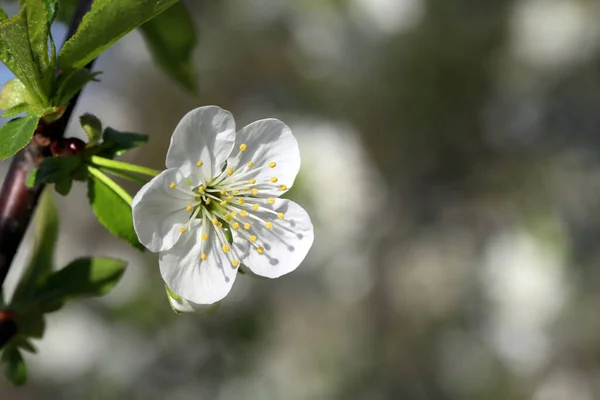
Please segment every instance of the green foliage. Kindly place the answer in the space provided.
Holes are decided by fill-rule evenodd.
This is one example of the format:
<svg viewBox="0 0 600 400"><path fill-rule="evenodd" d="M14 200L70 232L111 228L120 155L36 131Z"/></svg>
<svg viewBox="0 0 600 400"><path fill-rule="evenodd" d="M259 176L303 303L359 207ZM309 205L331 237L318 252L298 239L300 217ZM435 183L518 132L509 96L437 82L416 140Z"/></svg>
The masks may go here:
<svg viewBox="0 0 600 400"><path fill-rule="evenodd" d="M183 3L179 2L141 26L141 31L156 62L166 73L191 91L195 91L196 87L192 59L192 53L197 41L195 27L189 12Z"/></svg>
<svg viewBox="0 0 600 400"><path fill-rule="evenodd" d="M54 20L55 19L58 6L58 0L44 0L45 6L46 4L48 23L51 25Z"/></svg>
<svg viewBox="0 0 600 400"><path fill-rule="evenodd" d="M39 283L45 279L53 270L54 249L58 238L59 223L57 210L52 197L52 193L48 190L44 190L38 203L35 221L35 242L32 256L27 267L24 272L14 293L12 301L17 302L25 299L32 294Z"/></svg>
<svg viewBox="0 0 600 400"><path fill-rule="evenodd" d="M69 157L57 156L55 157L49 157L44 160L38 169L33 171L28 178L27 183L30 187L34 185L41 184L55 183L67 179L72 180L73 173L80 167L82 167L82 159L79 157Z"/></svg>
<svg viewBox="0 0 600 400"><path fill-rule="evenodd" d="M89 144L93 145L102 139L102 123L94 114L87 113L80 116L80 123L82 127L87 134L89 139Z"/></svg>
<svg viewBox="0 0 600 400"><path fill-rule="evenodd" d="M48 46L49 32L48 13L42 0L21 0L21 10L16 16L0 20L0 59L28 89L35 100L37 106L43 107L48 106L48 97L54 77L54 53L48 58Z"/></svg>
<svg viewBox="0 0 600 400"><path fill-rule="evenodd" d="M23 118L13 119L0 128L0 160L3 160L15 154L29 142L37 126L39 119L36 115L28 115Z"/></svg>
<svg viewBox="0 0 600 400"><path fill-rule="evenodd" d="M106 294L117 284L124 272L126 266L126 262L120 260L108 258L81 258L73 261L65 267L49 276L45 283L39 287L35 296L39 301L39 308L45 313L56 311L60 308L67 302L76 298L96 296L100 296Z"/></svg>
<svg viewBox="0 0 600 400"><path fill-rule="evenodd" d="M4 365L6 377L14 384L18 386L22 385L26 382L27 378L27 372L26 365L19 350L16 346L8 346L3 352L1 360Z"/></svg>
<svg viewBox="0 0 600 400"><path fill-rule="evenodd" d="M148 141L148 135L126 132L121 132L109 127L104 130L103 137L103 142L99 147L98 155L107 158L112 158L120 156L124 154L128 151L136 147L143 145Z"/></svg>
<svg viewBox="0 0 600 400"><path fill-rule="evenodd" d="M90 11L85 15L75 35L65 43L59 54L59 65L62 70L69 70L82 68L127 33L146 22L177 2L177 0L95 0Z"/></svg>
<svg viewBox="0 0 600 400"><path fill-rule="evenodd" d="M88 179L88 197L94 213L102 225L119 238L129 243L136 248L143 251L144 247L139 242L133 227L133 223L131 205L131 197L122 188L96 168L90 166L88 169L90 172Z"/></svg>
<svg viewBox="0 0 600 400"><path fill-rule="evenodd" d="M58 105L66 105L73 96L81 90L82 90L85 85L91 81L95 80L95 76L99 76L100 72L93 73L87 69L83 68L81 69L73 70L67 73L63 73L58 76L55 86L56 90L53 99L53 104Z"/></svg>

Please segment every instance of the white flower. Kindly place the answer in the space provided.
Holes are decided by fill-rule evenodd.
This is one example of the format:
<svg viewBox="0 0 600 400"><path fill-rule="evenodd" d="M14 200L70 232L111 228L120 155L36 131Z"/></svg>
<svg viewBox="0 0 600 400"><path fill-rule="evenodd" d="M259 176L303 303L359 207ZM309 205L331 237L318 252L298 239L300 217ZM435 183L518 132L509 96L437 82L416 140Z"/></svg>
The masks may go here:
<svg viewBox="0 0 600 400"><path fill-rule="evenodd" d="M160 272L168 287L182 299L179 303L187 306L177 308L181 311L192 311L217 302L226 296L232 287L239 267L243 264L255 275L274 278L294 271L305 257L312 244L314 236L312 224L306 211L295 202L277 198L291 188L300 167L300 157L297 143L289 128L277 119L266 119L257 121L236 132L234 119L230 113L216 106L206 106L194 110L185 115L174 131L166 159L166 169L141 188L132 201L134 227L141 243L151 251L159 253Z"/></svg>

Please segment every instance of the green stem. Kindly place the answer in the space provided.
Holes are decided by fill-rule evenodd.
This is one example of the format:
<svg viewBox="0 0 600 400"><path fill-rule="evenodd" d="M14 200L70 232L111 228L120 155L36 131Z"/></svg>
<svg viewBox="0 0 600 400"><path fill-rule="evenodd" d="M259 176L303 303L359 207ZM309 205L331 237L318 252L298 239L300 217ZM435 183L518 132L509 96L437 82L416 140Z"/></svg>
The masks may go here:
<svg viewBox="0 0 600 400"><path fill-rule="evenodd" d="M90 161L97 166L109 168L115 170L132 172L154 177L160 173L160 171L153 169L137 165L119 161L109 159L94 155L90 157Z"/></svg>
<svg viewBox="0 0 600 400"><path fill-rule="evenodd" d="M119 185L101 171L93 166L88 166L89 173L105 184L130 205L132 201L132 197Z"/></svg>
<svg viewBox="0 0 600 400"><path fill-rule="evenodd" d="M127 171L122 171L107 169L102 169L101 171L120 178L133 182L143 185L149 182L145 179L131 173L125 172Z"/></svg>

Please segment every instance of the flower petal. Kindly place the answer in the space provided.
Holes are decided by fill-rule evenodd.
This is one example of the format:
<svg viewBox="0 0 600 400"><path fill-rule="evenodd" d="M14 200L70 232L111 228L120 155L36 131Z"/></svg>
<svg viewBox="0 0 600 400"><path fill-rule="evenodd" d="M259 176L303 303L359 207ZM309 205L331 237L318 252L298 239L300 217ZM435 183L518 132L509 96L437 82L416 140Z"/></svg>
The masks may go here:
<svg viewBox="0 0 600 400"><path fill-rule="evenodd" d="M201 229L198 227L189 233L187 237L170 250L159 254L159 263L161 274L167 286L180 296L190 302L203 305L216 303L225 297L231 289L237 273L237 267L233 267L227 256L222 250L222 244L218 238L212 225L208 224L210 228L208 240L206 240L202 249ZM201 259L202 250L207 256L205 261Z"/></svg>
<svg viewBox="0 0 600 400"><path fill-rule="evenodd" d="M231 113L216 106L205 106L193 110L187 113L178 124L172 136L166 159L166 168L179 168L185 176L197 176L202 183L206 183L219 174L234 145L235 139L235 122Z"/></svg>
<svg viewBox="0 0 600 400"><path fill-rule="evenodd" d="M313 243L314 237L313 227L310 218L305 210L293 201L282 199L275 199L275 203L262 202L261 206L265 208L251 213L266 222L272 223L271 229L267 229L264 223L246 216L246 220L250 222L250 228L245 235L255 235L257 238L253 245L248 239L240 234L243 230L233 230L234 246L239 254L241 254L242 261L254 274L270 278L276 278L295 270L304 259ZM280 220L275 214L263 209L268 209L275 212L284 214L284 219ZM262 247L262 254L257 250L258 246Z"/></svg>
<svg viewBox="0 0 600 400"><path fill-rule="evenodd" d="M186 224L190 217L189 212L185 211L185 207L193 201L192 197L168 186L173 182L182 187L188 188L182 173L175 169L169 169L162 172L141 188L132 200L132 208L134 229L141 243L152 252L157 252L167 250L174 246L181 234L179 228Z"/></svg>
<svg viewBox="0 0 600 400"><path fill-rule="evenodd" d="M244 181L256 180L255 188L259 189L259 196L278 196L284 193L292 186L300 168L301 161L298 144L289 127L277 119L264 119L249 124L237 133L235 146L228 160L228 164L234 169L241 168L248 168L248 163L253 162L252 167L248 171L256 170L255 174L244 174ZM271 163L275 163L275 167L271 168L267 167Z"/></svg>
<svg viewBox="0 0 600 400"><path fill-rule="evenodd" d="M212 304L199 304L191 302L179 296L173 297L167 290L167 296L172 309L179 313L194 313L198 314L209 315L218 309L220 302Z"/></svg>

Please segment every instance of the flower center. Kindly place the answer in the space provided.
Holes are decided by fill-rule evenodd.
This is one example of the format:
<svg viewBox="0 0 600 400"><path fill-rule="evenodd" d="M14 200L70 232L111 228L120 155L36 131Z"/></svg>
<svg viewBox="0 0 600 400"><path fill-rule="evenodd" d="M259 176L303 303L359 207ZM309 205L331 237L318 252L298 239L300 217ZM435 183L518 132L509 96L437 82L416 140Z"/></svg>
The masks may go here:
<svg viewBox="0 0 600 400"><path fill-rule="evenodd" d="M184 234L194 228L201 229L202 248L200 258L204 261L209 257L204 251L204 242L208 241L211 234L215 234L220 244L221 249L235 268L240 264L239 257L231 245L233 241L232 231L237 231L237 236L248 241L257 252L266 256L265 249L269 249L268 242L272 240L283 240L274 228L283 228L276 225L286 218L284 213L273 211L274 197L260 197L261 191L274 189L280 191L287 191L287 186L279 181L277 176L258 178L266 174L257 174L259 170L268 169L276 171L277 163L272 161L262 165L257 165L251 161L237 167L225 165L220 174L208 182L193 188L189 179L185 179L186 186L172 182L169 187L190 196L190 202L184 209L191 214L188 223L179 230ZM239 146L242 153L249 148L245 143ZM195 164L199 169L205 164L200 160Z"/></svg>

